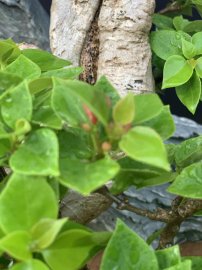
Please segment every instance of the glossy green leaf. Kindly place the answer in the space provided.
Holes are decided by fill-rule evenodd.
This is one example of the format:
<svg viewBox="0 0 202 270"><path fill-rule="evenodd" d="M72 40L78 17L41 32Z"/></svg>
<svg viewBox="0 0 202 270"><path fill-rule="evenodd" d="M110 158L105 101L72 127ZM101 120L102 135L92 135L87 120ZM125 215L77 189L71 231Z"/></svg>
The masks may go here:
<svg viewBox="0 0 202 270"><path fill-rule="evenodd" d="M151 41L150 39L152 49L155 53L158 56L162 59L166 60L170 57L174 55L182 55L181 46L181 40L182 34L178 32L171 30L159 30L161 31L152 32L151 37Z"/></svg>
<svg viewBox="0 0 202 270"><path fill-rule="evenodd" d="M107 157L93 162L87 162L79 160L68 159L68 158L60 160L60 167L61 175L58 180L64 185L73 189L79 192L84 195L86 195L100 187L106 183L116 175L119 171L119 167L118 163Z"/></svg>
<svg viewBox="0 0 202 270"><path fill-rule="evenodd" d="M12 88L19 84L22 80L23 79L15 75L5 72L0 71L0 94L1 94L6 90L10 88Z"/></svg>
<svg viewBox="0 0 202 270"><path fill-rule="evenodd" d="M151 119L143 123L144 126L150 127L156 131L161 137L164 140L166 140L172 136L175 131L175 124L172 116L170 111L170 107L168 106L164 106L160 113ZM165 124L166 122L166 126Z"/></svg>
<svg viewBox="0 0 202 270"><path fill-rule="evenodd" d="M192 42L194 45L195 46L197 55L198 55L202 54L202 32L199 32L195 34L192 36Z"/></svg>
<svg viewBox="0 0 202 270"><path fill-rule="evenodd" d="M55 219L57 217L58 205L54 192L44 178L41 177L13 174L9 180L6 186L3 190L0 195L0 226L5 233L9 233L18 230L30 230L34 224L36 224L40 219L45 218L51 218Z"/></svg>
<svg viewBox="0 0 202 270"><path fill-rule="evenodd" d="M184 28L184 31L188 33L194 33L202 31L202 21L200 20L195 20L190 22L189 21L189 25L188 23Z"/></svg>
<svg viewBox="0 0 202 270"><path fill-rule="evenodd" d="M41 71L39 67L33 62L31 61L26 57L22 55L20 55L17 59L7 66L5 70L6 72L11 73L24 79L33 79L37 78L41 75Z"/></svg>
<svg viewBox="0 0 202 270"><path fill-rule="evenodd" d="M22 51L23 56L24 55L40 67L41 71L46 71L58 69L68 66L71 64L69 61L59 58L56 56L55 56L48 52L37 49L26 49Z"/></svg>
<svg viewBox="0 0 202 270"><path fill-rule="evenodd" d="M182 39L182 50L183 54L185 57L185 58L189 59L193 58L196 54L196 49L194 45L190 42L185 40L186 39Z"/></svg>
<svg viewBox="0 0 202 270"><path fill-rule="evenodd" d="M181 168L188 166L192 164L201 160L202 158L202 136L200 136L186 140L176 147L175 152L175 161L177 166Z"/></svg>
<svg viewBox="0 0 202 270"><path fill-rule="evenodd" d="M96 245L91 239L91 233L84 230L78 229L72 229L60 235L52 245L42 252L43 256L45 260L52 270L77 270L84 266L87 260L90 256L93 250Z"/></svg>
<svg viewBox="0 0 202 270"><path fill-rule="evenodd" d="M34 225L31 231L32 239L32 240L34 243L34 250L37 251L44 249L51 245L54 241L61 229L64 224L66 223L67 219L68 218L65 218L57 220L49 219L41 219L38 223Z"/></svg>
<svg viewBox="0 0 202 270"><path fill-rule="evenodd" d="M43 73L41 77L43 78L46 77L55 77L65 79L75 79L83 72L83 68L81 67L67 67L69 68L65 68L53 70L48 71Z"/></svg>
<svg viewBox="0 0 202 270"><path fill-rule="evenodd" d="M51 89L53 85L52 84L52 79L50 78L40 78L42 77L38 78L29 82L29 89L31 94L36 94L42 91L47 89Z"/></svg>
<svg viewBox="0 0 202 270"><path fill-rule="evenodd" d="M192 76L188 82L180 86L176 87L176 93L181 102L187 107L192 114L196 113L195 112L201 96L201 82L196 72L194 72Z"/></svg>
<svg viewBox="0 0 202 270"><path fill-rule="evenodd" d="M151 119L156 116L162 111L163 107L163 105L160 99L157 94L143 94L141 95L136 95L134 96L135 104L135 113L134 124L137 124L142 123Z"/></svg>
<svg viewBox="0 0 202 270"><path fill-rule="evenodd" d="M189 24L189 21L183 18L183 16L177 16L173 18L173 24L175 28L178 32L180 30L184 31L184 27Z"/></svg>
<svg viewBox="0 0 202 270"><path fill-rule="evenodd" d="M58 176L59 174L58 162L59 156L58 142L55 133L51 130L43 128L35 131L28 138L13 154L10 159L10 166L13 171L24 174L29 175L47 175Z"/></svg>
<svg viewBox="0 0 202 270"><path fill-rule="evenodd" d="M7 235L0 240L0 249L7 253L11 256L18 260L22 260L23 261L28 260L32 258L32 256L31 252L29 248L31 243L31 237L29 233L25 231L15 231Z"/></svg>
<svg viewBox="0 0 202 270"><path fill-rule="evenodd" d="M115 122L122 125L126 125L132 122L135 116L135 106L134 95L130 93L121 99L117 102L113 109L113 118Z"/></svg>
<svg viewBox="0 0 202 270"><path fill-rule="evenodd" d="M142 270L148 269L153 270L158 270L158 264L153 250L145 243L143 239L136 234L123 223L119 220L117 223L116 228L105 250L101 265L100 270L110 270L108 269L124 270L122 269L133 270L135 269Z"/></svg>
<svg viewBox="0 0 202 270"><path fill-rule="evenodd" d="M173 25L172 18L171 18L167 16L155 13L152 17L152 22L159 30L163 29L161 30L169 29L173 29Z"/></svg>
<svg viewBox="0 0 202 270"><path fill-rule="evenodd" d="M50 128L59 130L62 129L62 121L55 113L52 108L48 105L43 105L45 106L40 106L38 109L33 111L33 113L32 122L41 126L48 127Z"/></svg>
<svg viewBox="0 0 202 270"><path fill-rule="evenodd" d="M192 270L192 266L190 265L192 265L191 260L185 260L184 262L180 262L179 264L172 266L168 268L164 268L164 270Z"/></svg>
<svg viewBox="0 0 202 270"><path fill-rule="evenodd" d="M202 57L201 57L196 60L196 64L195 69L197 74L201 79L202 77Z"/></svg>
<svg viewBox="0 0 202 270"><path fill-rule="evenodd" d="M163 75L163 84L162 88L164 89L166 88L175 87L183 84L187 82L191 77L193 73L193 69L189 62L186 60L181 56L177 55L172 55L174 56L169 57L166 62L164 66Z"/></svg>
<svg viewBox="0 0 202 270"><path fill-rule="evenodd" d="M107 95L110 99L112 103L112 105L115 105L118 101L120 98L120 97L117 90L114 87L105 76L101 76L97 81L95 85L94 84L94 88L102 92Z"/></svg>
<svg viewBox="0 0 202 270"><path fill-rule="evenodd" d="M32 113L32 98L29 92L28 87L26 82L22 82L22 83L11 89L3 99L1 102L1 109L2 117L6 124L11 127L14 128L15 125L17 120L22 119L22 118L28 121L31 119Z"/></svg>
<svg viewBox="0 0 202 270"><path fill-rule="evenodd" d="M184 197L199 199L202 199L202 162L200 162L191 165L182 170L182 172L177 176L175 181L169 186L168 191L172 193L177 194Z"/></svg>
<svg viewBox="0 0 202 270"><path fill-rule="evenodd" d="M152 129L148 127L143 127L139 126L130 130L127 134L123 136L119 144L121 150L125 152L128 156L135 160L167 170L171 169L170 168L167 159L166 151L162 141L159 135Z"/></svg>
<svg viewBox="0 0 202 270"><path fill-rule="evenodd" d="M93 148L92 150L89 144L89 135L85 132L81 130L75 129L71 129L73 130L65 131L63 130L58 133L59 147L60 151L59 151L61 159L62 158L90 159L93 155Z"/></svg>
<svg viewBox="0 0 202 270"><path fill-rule="evenodd" d="M104 125L107 125L109 114L110 109L106 105L106 96L102 92L95 89L92 86L80 81L66 80L59 79L53 78L54 85L52 99L52 106L56 113L64 120L68 122L73 125L77 125L83 123L81 122L86 122L86 116L82 105L85 104Z"/></svg>
<svg viewBox="0 0 202 270"><path fill-rule="evenodd" d="M180 253L179 246L176 245L174 246L160 250L158 250L155 252L158 262L159 265L159 269L163 269L179 264L181 261L181 257Z"/></svg>
<svg viewBox="0 0 202 270"><path fill-rule="evenodd" d="M41 261L34 259L21 263L18 263L11 267L10 269L13 270L49 270L49 268Z"/></svg>

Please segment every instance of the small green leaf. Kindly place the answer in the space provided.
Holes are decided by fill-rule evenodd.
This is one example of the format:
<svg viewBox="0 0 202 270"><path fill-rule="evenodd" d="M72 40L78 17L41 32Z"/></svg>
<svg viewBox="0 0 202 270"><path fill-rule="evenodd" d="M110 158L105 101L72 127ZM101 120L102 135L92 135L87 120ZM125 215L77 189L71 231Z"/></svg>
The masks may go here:
<svg viewBox="0 0 202 270"><path fill-rule="evenodd" d="M164 169L169 171L170 169L169 162L168 164L167 158L166 151L162 141L159 135L152 129L151 128L138 126L130 130L127 134L123 136L119 144L121 150L122 150L130 157L135 160Z"/></svg>
<svg viewBox="0 0 202 270"><path fill-rule="evenodd" d="M160 113L151 119L143 123L144 126L150 127L156 131L161 137L164 140L166 140L172 136L175 131L175 124L172 116L170 111L170 107L168 106L164 106ZM166 125L164 124L165 122L166 124Z"/></svg>
<svg viewBox="0 0 202 270"><path fill-rule="evenodd" d="M182 39L182 47L183 55L188 59L189 59L193 58L196 54L196 49L195 47L191 42L187 41L183 38Z"/></svg>
<svg viewBox="0 0 202 270"><path fill-rule="evenodd" d="M179 176L177 176L175 181L172 183L168 189L169 192L185 197L197 199L202 199L202 162L200 162L189 166L182 170L182 171Z"/></svg>
<svg viewBox="0 0 202 270"><path fill-rule="evenodd" d="M192 36L192 42L194 45L196 49L196 54L198 55L202 54L202 32L199 32L195 34Z"/></svg>
<svg viewBox="0 0 202 270"><path fill-rule="evenodd" d="M18 85L22 80L23 79L17 76L6 72L4 72L0 71L0 94L1 94L6 90L10 88L12 88Z"/></svg>
<svg viewBox="0 0 202 270"><path fill-rule="evenodd" d="M31 250L30 252L29 247L31 243L31 237L29 233L25 231L15 231L7 235L0 240L0 249L7 253L11 256L18 260L22 260L23 261L31 259L32 257Z"/></svg>
<svg viewBox="0 0 202 270"><path fill-rule="evenodd" d="M98 245L91 240L91 233L84 230L78 229L72 229L65 232L60 235L52 245L42 252L44 259L51 268L53 270L68 270L66 269L76 270L81 269L85 264L88 258L89 258L95 253L92 253L93 249Z"/></svg>
<svg viewBox="0 0 202 270"><path fill-rule="evenodd" d="M173 22L173 24L178 32L180 30L184 31L184 27L189 24L189 20L185 19L183 19L183 16L178 16L174 17Z"/></svg>
<svg viewBox="0 0 202 270"><path fill-rule="evenodd" d="M58 69L68 66L71 64L69 61L59 58L48 52L37 49L26 49L22 51L23 56L24 55L40 67L41 71L46 71Z"/></svg>
<svg viewBox="0 0 202 270"><path fill-rule="evenodd" d="M180 262L179 264L172 266L168 268L164 268L164 270L192 270L192 264L191 260L185 260L184 262Z"/></svg>
<svg viewBox="0 0 202 270"><path fill-rule="evenodd" d="M196 64L195 69L197 74L201 79L202 77L202 57L201 57L196 60Z"/></svg>
<svg viewBox="0 0 202 270"><path fill-rule="evenodd" d="M163 105L158 95L154 94L143 94L141 95L136 95L134 96L135 104L135 113L134 124L137 125L137 124L142 123L151 119L154 117L155 117L162 111L163 107Z"/></svg>
<svg viewBox="0 0 202 270"><path fill-rule="evenodd" d="M180 253L179 246L176 245L174 246L160 250L155 251L156 256L158 261L159 267L159 269L163 269L179 264L181 261L181 257Z"/></svg>
<svg viewBox="0 0 202 270"><path fill-rule="evenodd" d="M200 256L185 256L187 257L182 257L182 259L183 261L188 259L191 260L192 264L192 268L190 269L194 270L198 270L202 268L202 257Z"/></svg>
<svg viewBox="0 0 202 270"><path fill-rule="evenodd" d="M173 25L172 18L171 18L167 16L155 13L152 17L152 23L160 30L173 29Z"/></svg>
<svg viewBox="0 0 202 270"><path fill-rule="evenodd" d="M32 113L32 98L29 92L27 84L24 80L23 82L14 88L7 92L7 94L1 102L1 109L2 117L6 124L11 127L14 128L17 120L22 119L22 118L28 121L31 119Z"/></svg>
<svg viewBox="0 0 202 270"><path fill-rule="evenodd" d="M158 270L158 264L153 250L145 243L143 239L136 234L123 223L119 219L118 221L115 230L105 250L101 265L100 270L107 270L112 269L121 270L125 269L130 270L138 269L139 270L144 270L148 269L153 270Z"/></svg>
<svg viewBox="0 0 202 270"><path fill-rule="evenodd" d="M54 192L45 179L41 177L13 174L9 180L6 186L3 190L0 195L0 225L2 229L5 233L15 232L17 230L30 230L34 224L36 224L40 219L45 218L51 218L55 219L57 217L58 205Z"/></svg>
<svg viewBox="0 0 202 270"><path fill-rule="evenodd" d="M29 86L30 93L33 95L34 94L36 94L42 91L47 89L51 89L53 85L52 84L52 79L50 78L40 78L42 77L38 78L34 80L30 81L28 86Z"/></svg>
<svg viewBox="0 0 202 270"><path fill-rule="evenodd" d="M195 71L189 81L184 84L180 86L176 87L176 93L181 102L187 107L192 114L196 113L195 112L200 99L201 93L201 83L200 79L196 73Z"/></svg>
<svg viewBox="0 0 202 270"><path fill-rule="evenodd" d="M20 119L16 121L14 133L17 137L18 136L24 135L30 131L31 131L31 126L29 122L26 120L24 119Z"/></svg>
<svg viewBox="0 0 202 270"><path fill-rule="evenodd" d="M60 160L60 165L61 175L58 180L64 185L73 189L79 192L84 195L87 195L91 192L105 184L117 174L119 170L119 166L118 163L107 157L102 159L101 159L91 163L79 160L63 159Z"/></svg>
<svg viewBox="0 0 202 270"><path fill-rule="evenodd" d="M202 136L200 136L186 140L176 147L175 152L175 161L177 166L181 168L188 166L192 164L201 160L202 158Z"/></svg>
<svg viewBox="0 0 202 270"><path fill-rule="evenodd" d="M59 156L58 142L55 133L51 130L43 128L35 131L31 134L28 138L13 154L10 159L10 165L13 171L24 174L29 175L47 175L58 176L59 174L58 162Z"/></svg>
<svg viewBox="0 0 202 270"><path fill-rule="evenodd" d="M38 223L34 225L31 231L32 239L32 240L34 243L34 251L38 251L46 248L52 244L60 231L63 225L67 222L67 218L63 218L63 219L56 220L50 219L41 219Z"/></svg>
<svg viewBox="0 0 202 270"><path fill-rule="evenodd" d="M175 87L181 85L185 83L189 80L193 73L193 69L189 62L186 60L181 56L177 55L172 55L174 56L169 57L166 62L164 66L163 77L163 84L162 88L164 89L166 88Z"/></svg>
<svg viewBox="0 0 202 270"><path fill-rule="evenodd" d="M195 20L190 22L188 22L190 23L185 26L183 31L187 32L188 33L194 33L202 31L202 21L200 20Z"/></svg>
<svg viewBox="0 0 202 270"><path fill-rule="evenodd" d="M174 55L182 55L181 44L181 37L185 36L184 35L183 33L174 31L172 30L162 30L158 31L152 32L150 41L152 49L155 53L158 56L162 59L166 60L170 57ZM186 35L187 38L185 39L189 39L189 35Z"/></svg>
<svg viewBox="0 0 202 270"><path fill-rule="evenodd" d="M81 67L67 67L69 68L64 68L60 69L52 70L45 72L41 75L42 78L53 77L55 77L65 79L75 79L83 72L83 68Z"/></svg>
<svg viewBox="0 0 202 270"><path fill-rule="evenodd" d="M9 73L11 73L24 79L33 79L37 78L41 75L41 71L39 67L33 62L31 61L26 57L22 55L20 55L16 60L6 67L5 71Z"/></svg>
<svg viewBox="0 0 202 270"><path fill-rule="evenodd" d="M135 114L135 106L134 95L132 94L128 94L123 98L119 100L116 104L113 109L113 118L115 122L122 125L126 125L132 122L134 118Z"/></svg>
<svg viewBox="0 0 202 270"><path fill-rule="evenodd" d="M49 268L41 261L34 259L28 261L27 262L19 263L16 264L9 269L11 270L49 270Z"/></svg>

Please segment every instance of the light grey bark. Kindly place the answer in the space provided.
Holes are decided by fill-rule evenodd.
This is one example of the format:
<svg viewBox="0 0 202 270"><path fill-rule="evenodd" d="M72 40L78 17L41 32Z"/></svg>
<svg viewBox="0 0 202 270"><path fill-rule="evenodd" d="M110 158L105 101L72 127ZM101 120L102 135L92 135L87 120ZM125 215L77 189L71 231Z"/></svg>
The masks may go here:
<svg viewBox="0 0 202 270"><path fill-rule="evenodd" d="M148 35L151 25L151 16L154 10L154 0L62 0L53 0L51 12L50 43L53 53L61 57L69 59L77 66L80 62L81 54L90 26L94 19L97 11L100 7L100 12L98 20L99 34L99 56L97 73L98 77L105 74L123 96L130 91L137 93L144 91L149 91L153 90L151 66L151 54L148 39Z"/></svg>

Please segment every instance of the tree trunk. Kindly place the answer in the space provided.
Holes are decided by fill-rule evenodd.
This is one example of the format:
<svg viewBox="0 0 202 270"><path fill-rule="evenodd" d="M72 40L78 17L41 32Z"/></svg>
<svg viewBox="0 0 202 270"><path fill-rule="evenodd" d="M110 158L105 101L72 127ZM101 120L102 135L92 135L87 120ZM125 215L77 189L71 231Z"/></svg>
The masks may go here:
<svg viewBox="0 0 202 270"><path fill-rule="evenodd" d="M71 60L74 65L82 65L85 69L82 79L92 84L102 75L106 75L122 96L129 92L138 93L153 90L153 84L151 68L151 54L148 39L148 35L151 25L151 16L154 11L154 0L53 0L51 11L50 41L53 53L63 58Z"/></svg>
<svg viewBox="0 0 202 270"><path fill-rule="evenodd" d="M153 81L151 67L151 53L148 40L148 36L151 26L151 16L154 11L155 0L53 0L51 11L50 40L52 52L58 56L72 61L73 65L80 65L84 67L84 71L80 78L89 83L94 84L101 75L106 75L122 96L130 92L136 93L149 92L153 91ZM61 206L61 216L68 216L72 219L82 223L86 223L97 216L111 205L112 201L99 193L95 193L92 197L85 198L76 194L72 194L64 199ZM97 200L102 207L97 207Z"/></svg>

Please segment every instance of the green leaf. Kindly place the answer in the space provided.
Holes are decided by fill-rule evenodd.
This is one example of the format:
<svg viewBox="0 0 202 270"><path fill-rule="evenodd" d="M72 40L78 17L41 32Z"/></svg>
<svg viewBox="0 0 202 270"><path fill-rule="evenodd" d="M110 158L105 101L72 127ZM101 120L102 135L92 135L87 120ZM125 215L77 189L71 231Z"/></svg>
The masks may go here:
<svg viewBox="0 0 202 270"><path fill-rule="evenodd" d="M196 60L196 64L195 69L197 74L201 79L202 77L202 57L201 57Z"/></svg>
<svg viewBox="0 0 202 270"><path fill-rule="evenodd" d="M8 60L12 55L14 51L15 49L16 51L17 46L15 44L11 44L11 43L7 41L9 40L1 40L0 43L0 67L2 63L3 65L2 64L3 68L5 65L8 61Z"/></svg>
<svg viewBox="0 0 202 270"><path fill-rule="evenodd" d="M41 71L39 67L34 63L31 61L26 57L22 55L21 54L18 58L5 68L5 71L9 73L11 73L24 79L33 79L37 78L41 75Z"/></svg>
<svg viewBox="0 0 202 270"><path fill-rule="evenodd" d="M190 23L189 20L185 19L183 19L183 16L177 16L173 18L173 24L177 31L181 30L186 32L184 29L186 26L187 25Z"/></svg>
<svg viewBox="0 0 202 270"><path fill-rule="evenodd" d="M60 235L52 245L42 252L44 259L51 268L53 270L77 270L84 266L86 262L92 253L93 249L97 246L91 239L91 233L84 230L78 229L72 229L65 232Z"/></svg>
<svg viewBox="0 0 202 270"><path fill-rule="evenodd" d="M22 51L23 56L24 55L40 67L41 71L46 71L58 69L68 66L71 64L69 61L59 58L55 56L48 52L37 49L26 49Z"/></svg>
<svg viewBox="0 0 202 270"><path fill-rule="evenodd" d="M25 119L21 119L16 121L14 134L17 136L19 136L24 135L30 131L31 131L31 127L30 123L26 120Z"/></svg>
<svg viewBox="0 0 202 270"><path fill-rule="evenodd" d="M126 125L132 122L134 118L135 114L135 106L134 95L130 93L124 97L117 102L113 109L113 118L115 122L122 125Z"/></svg>
<svg viewBox="0 0 202 270"><path fill-rule="evenodd" d="M1 81L0 88L0 94L1 94L6 90L10 88L12 88L19 84L22 80L21 78L15 75L5 72L0 71L0 83Z"/></svg>
<svg viewBox="0 0 202 270"><path fill-rule="evenodd" d="M181 261L181 257L180 253L179 246L176 245L174 246L160 250L155 251L156 256L158 261L159 267L159 269L163 269L179 264Z"/></svg>
<svg viewBox="0 0 202 270"><path fill-rule="evenodd" d="M51 77L56 77L64 79L75 79L83 72L83 68L81 67L67 67L69 68L64 68L53 70L48 71L43 73L41 76L42 78L46 77L44 78Z"/></svg>
<svg viewBox="0 0 202 270"><path fill-rule="evenodd" d="M32 258L32 255L30 250L29 247L31 243L31 237L29 233L25 231L15 231L7 235L0 240L0 249L7 253L11 256L18 260L22 260L23 261L28 260Z"/></svg>
<svg viewBox="0 0 202 270"><path fill-rule="evenodd" d="M120 97L117 91L113 86L108 80L105 76L101 76L97 81L95 85L94 84L94 88L100 91L101 91L109 97L112 103L112 105L115 105L118 101L120 98Z"/></svg>
<svg viewBox="0 0 202 270"><path fill-rule="evenodd" d="M185 26L183 31L187 32L188 33L194 33L202 31L202 21L200 20L195 20L191 22Z"/></svg>
<svg viewBox="0 0 202 270"><path fill-rule="evenodd" d="M190 42L185 40L186 39L182 39L182 47L183 55L188 59L189 59L193 58L196 54L196 49L194 45Z"/></svg>
<svg viewBox="0 0 202 270"><path fill-rule="evenodd" d="M188 82L180 86L176 87L176 93L181 102L187 107L192 114L196 113L195 112L201 96L201 83L200 79L196 73L195 71L192 76Z"/></svg>
<svg viewBox="0 0 202 270"><path fill-rule="evenodd" d="M79 192L84 195L86 195L100 187L106 183L116 175L119 171L119 167L118 163L114 161L107 157L104 158L91 163L79 160L63 159L60 160L60 167L61 175L58 180L64 185L73 189Z"/></svg>
<svg viewBox="0 0 202 270"><path fill-rule="evenodd" d="M67 222L67 218L56 220L45 218L47 219L41 219L38 223L34 225L31 231L32 239L34 247L34 251L38 251L46 248L52 244L53 243L64 224Z"/></svg>
<svg viewBox="0 0 202 270"><path fill-rule="evenodd" d="M36 94L42 91L47 89L51 89L53 85L52 84L52 79L50 78L41 78L40 76L40 78L33 80L29 82L29 88L31 95Z"/></svg>
<svg viewBox="0 0 202 270"><path fill-rule="evenodd" d="M144 94L140 95L136 95L134 96L135 104L135 113L134 124L137 125L137 124L142 123L151 119L156 116L162 111L163 107L163 105L160 99L157 94Z"/></svg>
<svg viewBox="0 0 202 270"><path fill-rule="evenodd" d="M159 30L163 29L161 30L168 29L173 29L173 25L172 18L171 18L167 16L155 13L152 17L152 22Z"/></svg>
<svg viewBox="0 0 202 270"><path fill-rule="evenodd" d="M9 91L7 93L3 100L1 102L1 109L2 117L6 124L11 127L14 128L17 120L22 119L22 118L28 121L31 119L32 113L32 98L29 92L28 87L26 82L23 82L17 86Z"/></svg>
<svg viewBox="0 0 202 270"><path fill-rule="evenodd" d="M187 82L191 77L193 73L193 69L190 63L181 56L177 55L172 55L174 56L169 57L166 62L164 66L163 75L163 84L162 89L179 86Z"/></svg>
<svg viewBox="0 0 202 270"><path fill-rule="evenodd" d="M88 159L92 157L93 153L93 151L90 147L89 142L89 136L84 131L76 129L74 130L70 130L70 128L68 132L63 130L58 133L59 147L60 151L59 149L60 157L63 158L84 159Z"/></svg>
<svg viewBox="0 0 202 270"><path fill-rule="evenodd" d="M54 78L53 81L54 83L52 99L52 106L55 111L58 115L62 119L68 122L73 125L78 125L82 123L87 121L87 119L82 105L85 104L100 121L105 125L107 125L109 116L109 110L111 109L106 106L106 96L100 91L98 91L92 86L80 81L66 80L58 79Z"/></svg>
<svg viewBox="0 0 202 270"><path fill-rule="evenodd" d="M180 262L179 264L172 266L168 268L164 268L164 270L192 270L192 266L190 265L192 265L191 260L185 260L184 262Z"/></svg>
<svg viewBox="0 0 202 270"><path fill-rule="evenodd" d="M182 257L182 260L187 260L187 259L191 260L192 264L192 268L190 269L194 270L198 270L201 269L202 265L202 257L200 256L185 256L187 257Z"/></svg>
<svg viewBox="0 0 202 270"><path fill-rule="evenodd" d="M166 140L172 136L175 131L175 124L172 116L170 111L170 107L168 106L164 106L160 113L151 119L143 123L144 126L150 127L156 131L161 137L164 140ZM166 124L166 125L164 124L165 122Z"/></svg>
<svg viewBox="0 0 202 270"><path fill-rule="evenodd" d="M41 126L48 127L50 128L59 130L62 129L62 121L55 113L52 108L48 105L43 105L45 106L40 106L38 109L33 111L33 113L32 122Z"/></svg>
<svg viewBox="0 0 202 270"><path fill-rule="evenodd" d="M51 218L55 219L57 217L58 205L54 192L45 179L41 177L13 174L9 180L6 186L3 190L0 195L0 225L2 229L5 233L9 233L18 230L30 230L34 224L36 224L40 219L45 218Z"/></svg>
<svg viewBox="0 0 202 270"><path fill-rule="evenodd" d="M125 269L130 270L138 269L139 270L147 270L145 269L155 270L159 269L157 261L153 250L145 243L143 239L136 234L123 223L119 219L114 232L110 240L108 245L105 250L101 265L100 270L107 270L112 269L121 270Z"/></svg>
<svg viewBox="0 0 202 270"><path fill-rule="evenodd" d="M175 161L177 166L181 168L188 166L192 164L201 160L202 158L202 136L198 136L198 137L186 140L176 147L175 154Z"/></svg>
<svg viewBox="0 0 202 270"><path fill-rule="evenodd" d="M192 36L192 42L194 45L196 49L196 54L198 55L202 54L202 32L199 32L195 34Z"/></svg>
<svg viewBox="0 0 202 270"><path fill-rule="evenodd" d="M177 176L175 181L172 183L168 189L169 192L185 197L197 199L202 199L202 162L200 162L189 166L182 170L182 171L179 176Z"/></svg>
<svg viewBox="0 0 202 270"><path fill-rule="evenodd" d="M118 163L121 167L121 168L118 174L114 177L113 182L113 187L109 190L115 194L119 194L129 187L132 186L136 186L136 188L142 188L148 186L153 186L160 185L164 183L169 182L174 180L176 176L176 174L171 172L165 172L164 170L142 163L133 160L127 157L120 159Z"/></svg>
<svg viewBox="0 0 202 270"><path fill-rule="evenodd" d="M156 55L165 60L174 55L182 55L181 46L181 37L183 37L183 35L182 33L171 30L162 30L158 31L152 32L151 37L151 41L150 39L152 49L155 53Z"/></svg>
<svg viewBox="0 0 202 270"><path fill-rule="evenodd" d="M9 269L13 270L49 270L49 268L42 262L38 260L34 259L28 261L27 262L19 263L16 264Z"/></svg>
<svg viewBox="0 0 202 270"><path fill-rule="evenodd" d="M29 175L41 175L48 176L50 175L55 176L59 175L58 161L59 157L59 150L57 138L54 132L51 130L43 128L35 131L36 132L31 133L27 140L22 144L20 146L13 154L10 159L10 166L13 171L24 174Z"/></svg>
<svg viewBox="0 0 202 270"><path fill-rule="evenodd" d="M168 164L167 158L166 151L162 141L159 135L152 129L148 127L143 127L139 126L130 130L127 134L123 136L119 144L121 150L125 152L128 156L135 160L164 169L169 171L170 169L169 162Z"/></svg>

